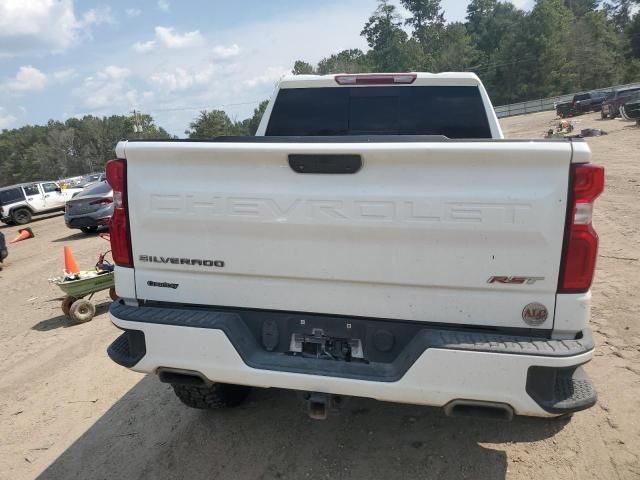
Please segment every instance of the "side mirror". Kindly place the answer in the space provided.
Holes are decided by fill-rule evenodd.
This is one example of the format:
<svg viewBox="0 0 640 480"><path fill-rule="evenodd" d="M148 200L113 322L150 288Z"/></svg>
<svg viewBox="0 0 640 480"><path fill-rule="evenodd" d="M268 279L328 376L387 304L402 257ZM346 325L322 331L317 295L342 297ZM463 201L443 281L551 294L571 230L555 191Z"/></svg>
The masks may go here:
<svg viewBox="0 0 640 480"><path fill-rule="evenodd" d="M57 187L55 190L56 192L61 193L62 193L62 191L61 187Z"/></svg>

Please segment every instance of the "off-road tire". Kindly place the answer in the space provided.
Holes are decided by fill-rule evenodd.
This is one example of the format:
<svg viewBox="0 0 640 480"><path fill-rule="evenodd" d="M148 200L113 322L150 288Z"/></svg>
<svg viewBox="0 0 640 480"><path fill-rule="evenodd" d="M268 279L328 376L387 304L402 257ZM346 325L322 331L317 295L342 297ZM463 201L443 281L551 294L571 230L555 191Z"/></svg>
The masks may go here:
<svg viewBox="0 0 640 480"><path fill-rule="evenodd" d="M175 393L182 403L189 407L199 409L213 409L230 408L238 406L244 402L250 393L251 387L229 384L216 383L209 386L196 386L172 384Z"/></svg>
<svg viewBox="0 0 640 480"><path fill-rule="evenodd" d="M24 225L30 223L32 219L32 215L30 211L26 208L18 208L11 213L11 217L14 223L18 225Z"/></svg>
<svg viewBox="0 0 640 480"><path fill-rule="evenodd" d="M79 299L74 302L71 306L69 312L69 318L76 323L84 323L92 320L96 312L96 308L94 304L87 300Z"/></svg>
<svg viewBox="0 0 640 480"><path fill-rule="evenodd" d="M97 231L98 227L96 226L93 226L89 227L83 227L79 229L84 233L88 235L93 234Z"/></svg>

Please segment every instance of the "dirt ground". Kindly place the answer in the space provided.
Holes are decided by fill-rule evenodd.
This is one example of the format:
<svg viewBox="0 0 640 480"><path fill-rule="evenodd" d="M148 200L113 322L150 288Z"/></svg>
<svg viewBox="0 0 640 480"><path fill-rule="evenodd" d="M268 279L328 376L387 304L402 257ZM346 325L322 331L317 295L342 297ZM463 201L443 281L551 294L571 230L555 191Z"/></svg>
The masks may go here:
<svg viewBox="0 0 640 480"><path fill-rule="evenodd" d="M606 167L607 191L596 203L596 224L601 240L599 264L593 291L593 325L597 342L595 357L587 368L599 391L599 405L564 422L519 418L509 423L490 420L448 419L437 409L384 403L363 399L352 399L343 414L318 423L304 416L293 393L275 390L255 391L246 405L228 412L200 412L181 406L167 385L115 365L104 352L119 331L108 322L106 292L98 295L99 314L90 324L72 325L60 312L60 291L46 280L61 273L63 266L62 245L69 245L81 265L92 266L99 251L107 247L105 240L66 229L61 215L40 219L31 225L37 237L10 247L10 256L0 276L0 365L0 478L13 480L39 477L49 479L225 478L242 479L419 479L640 479L640 270L640 129L625 121L601 121L596 113L577 118L577 128L602 127L610 135L588 139L596 162ZM555 116L549 112L502 120L507 137L541 138ZM9 240L16 235L16 226L1 229Z"/></svg>

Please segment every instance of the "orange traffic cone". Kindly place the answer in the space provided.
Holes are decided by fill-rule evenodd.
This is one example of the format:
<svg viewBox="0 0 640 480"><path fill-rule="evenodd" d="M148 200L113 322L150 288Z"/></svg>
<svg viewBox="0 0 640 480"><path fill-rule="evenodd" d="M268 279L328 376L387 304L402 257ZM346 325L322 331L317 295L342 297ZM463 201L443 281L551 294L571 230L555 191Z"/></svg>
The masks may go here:
<svg viewBox="0 0 640 480"><path fill-rule="evenodd" d="M79 274L79 269L70 248L68 246L64 246L65 272L69 274Z"/></svg>
<svg viewBox="0 0 640 480"><path fill-rule="evenodd" d="M19 235L11 241L8 243L12 244L31 238L35 237L35 235L31 229L32 228L23 228L19 230Z"/></svg>

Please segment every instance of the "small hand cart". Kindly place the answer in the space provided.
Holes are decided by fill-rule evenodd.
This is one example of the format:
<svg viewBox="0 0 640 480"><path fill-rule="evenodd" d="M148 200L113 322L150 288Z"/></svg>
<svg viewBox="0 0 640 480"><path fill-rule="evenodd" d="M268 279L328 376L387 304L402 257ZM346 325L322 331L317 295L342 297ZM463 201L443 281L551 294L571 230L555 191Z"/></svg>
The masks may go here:
<svg viewBox="0 0 640 480"><path fill-rule="evenodd" d="M108 289L110 296L113 300L117 299L114 284L114 271L101 273L95 272L82 272L80 280L65 280L57 279L53 281L66 295L62 302L61 308L64 314L69 316L73 320L79 323L89 322L95 315L97 307L90 301L95 293ZM85 278L81 277L85 274ZM88 296L88 300L84 298Z"/></svg>
<svg viewBox="0 0 640 480"><path fill-rule="evenodd" d="M56 285L66 294L62 302L61 307L64 314L68 316L74 321L80 323L88 322L95 316L96 308L94 304L90 301L95 293L108 289L110 297L114 302L118 298L115 291L113 266L104 258L110 251L100 254L95 271L80 272L77 279L70 279L62 277L50 280ZM108 234L102 234L102 238L109 240ZM84 298L88 296L88 300Z"/></svg>

